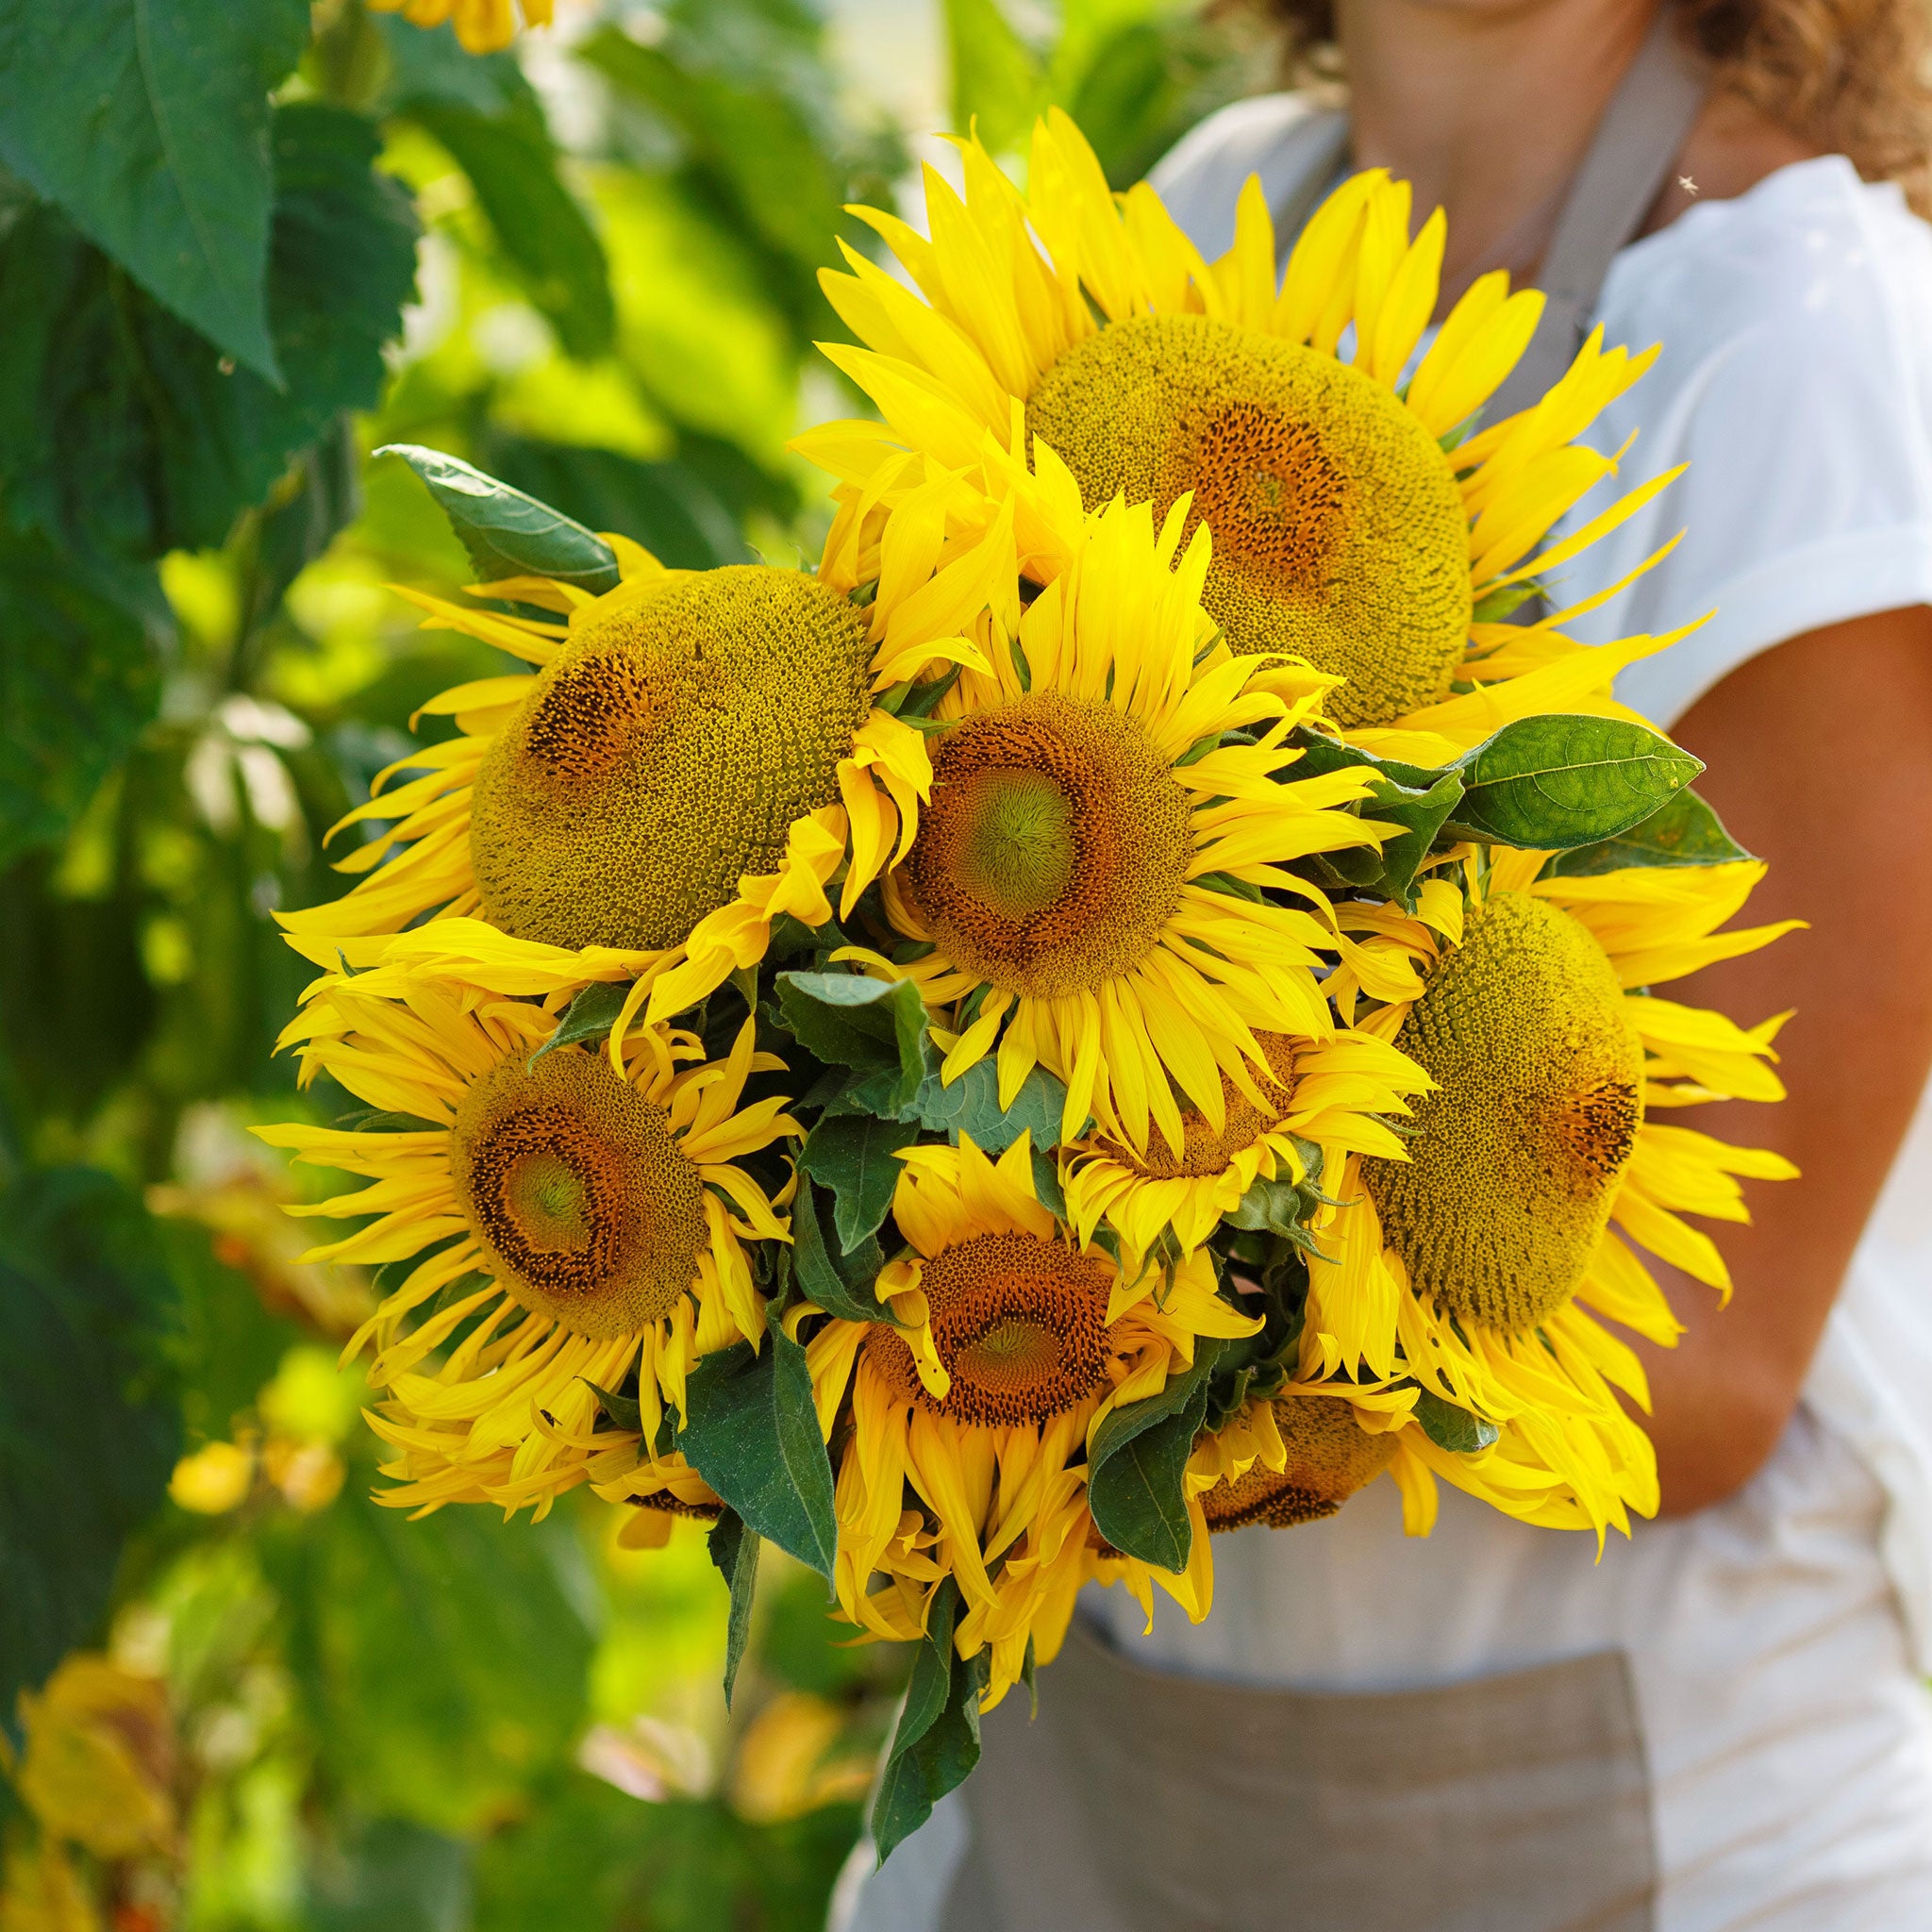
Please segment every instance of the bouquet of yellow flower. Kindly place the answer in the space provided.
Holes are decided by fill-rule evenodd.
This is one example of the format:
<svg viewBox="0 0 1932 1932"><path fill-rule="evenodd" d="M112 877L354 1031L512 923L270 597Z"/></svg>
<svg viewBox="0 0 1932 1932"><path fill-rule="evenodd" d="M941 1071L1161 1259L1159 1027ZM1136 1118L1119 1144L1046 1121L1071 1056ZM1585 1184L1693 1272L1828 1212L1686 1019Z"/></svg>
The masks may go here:
<svg viewBox="0 0 1932 1932"><path fill-rule="evenodd" d="M765 1539L817 1569L857 1632L919 1648L873 1823L888 1852L977 1757L978 1714L1056 1655L1081 1587L1096 1580L1209 1614L1213 1532L1325 1517L1383 1473L1424 1535L1444 1480L1528 1523L1602 1535L1657 1503L1639 1361L1594 1316L1668 1344L1678 1329L1638 1248L1724 1291L1718 1251L1680 1215L1742 1219L1738 1175L1783 1176L1785 1163L1657 1118L1718 1097L1778 1098L1772 1037L1653 991L1782 929L1723 930L1760 874L1690 787L1701 766L1613 700L1612 676L1670 637L1583 648L1549 604L1554 574L1670 479L1644 486L1558 541L1548 533L1615 464L1576 439L1647 364L1592 339L1537 407L1487 425L1481 410L1530 340L1541 298L1484 276L1422 348L1438 296L1441 216L1411 234L1407 189L1374 172L1341 186L1298 238L1284 272L1256 183L1226 258L1204 261L1146 186L1116 197L1071 122L1038 127L1024 192L967 142L962 196L929 174L930 237L865 210L905 278L855 252L824 285L858 343L826 350L880 414L814 429L797 446L835 477L835 518L818 569L670 570L433 451L401 450L448 512L480 575L463 608L408 591L429 616L529 665L433 699L458 734L406 759L348 819L382 827L341 862L354 889L282 923L322 970L285 1040L368 1110L265 1137L370 1184L311 1211L365 1223L318 1254L381 1266L381 1304L360 1333L398 1507L481 1502L541 1514L575 1485L625 1507L633 1544L701 1518L732 1595L727 1698Z"/></svg>

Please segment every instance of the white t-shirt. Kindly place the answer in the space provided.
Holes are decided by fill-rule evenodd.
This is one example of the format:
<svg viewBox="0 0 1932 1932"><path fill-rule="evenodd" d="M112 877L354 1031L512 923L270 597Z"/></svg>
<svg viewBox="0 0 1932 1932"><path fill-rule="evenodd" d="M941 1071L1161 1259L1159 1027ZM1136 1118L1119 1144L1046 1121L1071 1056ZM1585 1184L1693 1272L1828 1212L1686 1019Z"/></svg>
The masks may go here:
<svg viewBox="0 0 1932 1932"><path fill-rule="evenodd" d="M1653 1790L1663 1932L1926 1932L1932 1927L1932 1706L1920 1674L1932 1667L1932 1100L1921 1110L1856 1256L1795 1417L1766 1468L1730 1503L1613 1540L1599 1564L1591 1539L1525 1527L1447 1488L1432 1538L1406 1539L1392 1485L1376 1483L1332 1520L1284 1533L1256 1528L1217 1540L1215 1610L1196 1627L1162 1596L1150 1637L1124 1592L1089 1591L1089 1607L1138 1658L1176 1671L1307 1690L1370 1690L1438 1685L1615 1647L1631 1656ZM1932 235L1890 187L1866 186L1841 158L1783 168L1734 201L1704 203L1618 256L1598 308L1610 343L1664 344L1657 366L1591 432L1609 450L1640 425L1624 485L1690 458L1690 475L1565 573L1565 602L1610 583L1682 526L1690 533L1666 562L1577 631L1591 640L1674 626L1716 606L1718 617L1690 641L1625 674L1619 694L1666 726L1730 669L1786 638L1839 620L1932 600ZM950 1804L886 1868L898 1889L881 1924L914 1932L959 1856L963 1815ZM1210 255L1225 245L1245 156L1225 186L1195 180L1175 213ZM1264 155L1293 110L1278 99L1242 103L1195 139L1234 129Z"/></svg>

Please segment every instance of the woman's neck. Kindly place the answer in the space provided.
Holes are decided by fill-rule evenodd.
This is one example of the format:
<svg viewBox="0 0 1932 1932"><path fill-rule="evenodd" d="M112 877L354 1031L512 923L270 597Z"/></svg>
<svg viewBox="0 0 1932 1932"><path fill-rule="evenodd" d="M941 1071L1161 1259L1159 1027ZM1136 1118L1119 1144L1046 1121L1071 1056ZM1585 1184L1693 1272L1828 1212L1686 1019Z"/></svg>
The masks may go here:
<svg viewBox="0 0 1932 1932"><path fill-rule="evenodd" d="M1362 166L1382 166L1413 183L1418 212L1441 205L1448 216L1448 249L1441 278L1445 307L1481 272L1505 267L1516 280L1533 279L1575 173L1604 110L1651 27L1658 0L1338 0L1338 30L1349 79L1356 159ZM1696 196L1722 198L1740 193L1775 169L1815 151L1734 96L1714 92L1683 147L1643 229L1652 232L1681 213Z"/></svg>

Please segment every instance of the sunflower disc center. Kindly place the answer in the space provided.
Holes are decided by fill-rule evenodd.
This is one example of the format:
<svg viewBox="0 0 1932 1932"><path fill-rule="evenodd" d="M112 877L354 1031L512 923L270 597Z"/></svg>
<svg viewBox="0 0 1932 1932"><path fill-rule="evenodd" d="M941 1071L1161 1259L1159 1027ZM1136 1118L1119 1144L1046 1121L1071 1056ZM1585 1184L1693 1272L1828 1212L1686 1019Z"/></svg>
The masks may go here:
<svg viewBox="0 0 1932 1932"><path fill-rule="evenodd" d="M1294 1041L1287 1035L1258 1032L1254 1036L1269 1059L1274 1077L1257 1076L1268 1109L1260 1110L1224 1072L1221 1084L1225 1124L1218 1133L1200 1110L1189 1105L1179 1109L1183 1139L1180 1149L1172 1148L1158 1123L1152 1127L1144 1156L1116 1141L1104 1140L1099 1143L1109 1158L1150 1180L1209 1177L1223 1174L1237 1156L1254 1145L1288 1113L1292 1103L1294 1080Z"/></svg>
<svg viewBox="0 0 1932 1932"><path fill-rule="evenodd" d="M1610 961L1586 928L1570 914L1526 893L1506 891L1471 912L1461 945L1441 964L1405 1022L1395 1042L1441 1084L1417 1101L1409 1163L1366 1159L1361 1172L1382 1217L1386 1238L1405 1261L1414 1286L1455 1315L1513 1333L1533 1327L1565 1304L1580 1284L1604 1231L1641 1125L1642 1054Z"/></svg>
<svg viewBox="0 0 1932 1932"><path fill-rule="evenodd" d="M1394 1457L1395 1439L1392 1433L1372 1434L1358 1426L1350 1403L1340 1397L1290 1395L1273 1401L1274 1417L1287 1453L1286 1467L1277 1473L1257 1462L1238 1478L1224 1478L1202 1497L1204 1514L1211 1532L1233 1530L1257 1522L1283 1528L1334 1515L1347 1499L1381 1473Z"/></svg>
<svg viewBox="0 0 1932 1932"><path fill-rule="evenodd" d="M1113 324L1074 344L1046 372L1026 402L1027 427L1069 463L1090 510L1124 492L1129 502L1151 501L1157 518L1191 491L1188 533L1204 521L1213 536L1213 558L1203 599L1237 654L1291 653L1349 680L1331 699L1332 715L1347 725L1381 724L1442 697L1466 642L1472 607L1466 518L1453 470L1435 441L1391 392L1360 371L1305 346L1207 316L1144 316Z"/></svg>
<svg viewBox="0 0 1932 1932"><path fill-rule="evenodd" d="M616 1075L603 1057L574 1047L550 1052L530 1068L515 1052L472 1088L458 1114L452 1135L452 1174L457 1194L495 1274L520 1303L579 1333L602 1338L628 1333L668 1312L697 1276L697 1257L707 1240L702 1180L673 1137L664 1114Z"/></svg>
<svg viewBox="0 0 1932 1932"><path fill-rule="evenodd" d="M1112 708L1041 691L967 719L939 741L933 794L906 866L908 888L939 943L962 968L1008 991L1048 998L1091 990L1144 959L1177 906L1191 848L1189 798L1136 719Z"/></svg>

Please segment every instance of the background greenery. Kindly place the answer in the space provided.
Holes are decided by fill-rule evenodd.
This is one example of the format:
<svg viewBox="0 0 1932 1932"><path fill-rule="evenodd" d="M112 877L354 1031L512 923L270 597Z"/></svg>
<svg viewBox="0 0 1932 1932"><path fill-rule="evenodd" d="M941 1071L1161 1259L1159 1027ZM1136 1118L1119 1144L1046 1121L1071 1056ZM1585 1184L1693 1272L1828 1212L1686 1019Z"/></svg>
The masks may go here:
<svg viewBox="0 0 1932 1932"><path fill-rule="evenodd" d="M357 0L0 0L0 1932L604 1932L817 1925L891 1711L894 1660L840 1644L809 1573L774 1569L732 1715L718 1693L726 1599L694 1534L653 1554L621 1548L616 1513L578 1496L536 1528L459 1507L413 1524L375 1506L358 1374L334 1361L371 1297L361 1273L298 1262L312 1230L279 1210L314 1189L244 1134L251 1121L343 1111L341 1093L298 1094L272 1045L306 975L267 914L332 895L326 829L404 747L412 709L444 686L500 669L488 647L417 627L389 582L448 591L466 572L442 519L386 441L435 444L678 565L809 558L824 525L819 487L782 447L804 423L858 409L809 348L836 326L814 284L854 198L910 206L936 120L1015 153L1042 106L1069 106L1123 187L1203 111L1267 80L1264 51L1172 0L944 0L559 2L558 26L488 58Z"/></svg>

